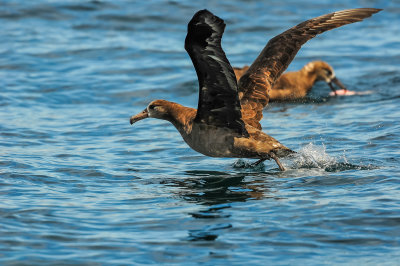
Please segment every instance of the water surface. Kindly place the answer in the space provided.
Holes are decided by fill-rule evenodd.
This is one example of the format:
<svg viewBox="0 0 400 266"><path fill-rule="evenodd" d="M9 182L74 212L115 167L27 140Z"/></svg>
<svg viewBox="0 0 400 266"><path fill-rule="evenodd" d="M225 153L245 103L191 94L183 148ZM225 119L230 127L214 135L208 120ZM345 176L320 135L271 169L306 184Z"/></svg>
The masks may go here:
<svg viewBox="0 0 400 266"><path fill-rule="evenodd" d="M87 264L168 264L245 265L330 264L397 265L400 260L400 110L400 1L305 1L140 1L6 1L0 6L0 166L0 265ZM238 66L251 63L271 37L306 19L334 11L354 7L378 7L386 10L364 21L325 33L305 45L288 69L295 70L312 60L325 60L334 67L337 75L348 88L360 92L372 90L372 94L347 97L328 97L329 86L318 83L310 97L303 102L270 105L264 112L263 126L266 132L300 153L298 157L282 162L290 169L281 173L273 162L268 162L258 167L249 167L250 160L208 158L191 150L168 122L148 119L131 126L128 117L139 112L153 99L167 99L192 107L197 107L198 89L195 71L183 46L187 24L197 10L207 8L225 20L227 25L222 44L232 64Z"/></svg>

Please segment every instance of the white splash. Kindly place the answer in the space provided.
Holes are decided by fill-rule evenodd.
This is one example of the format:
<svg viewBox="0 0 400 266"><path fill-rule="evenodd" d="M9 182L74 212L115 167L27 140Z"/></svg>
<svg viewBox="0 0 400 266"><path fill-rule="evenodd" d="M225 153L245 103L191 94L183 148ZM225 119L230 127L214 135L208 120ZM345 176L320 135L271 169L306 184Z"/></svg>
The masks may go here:
<svg viewBox="0 0 400 266"><path fill-rule="evenodd" d="M338 164L336 158L330 156L326 151L326 146L317 146L312 143L309 143L298 151L298 153L294 156L293 165L291 168L319 168L324 169L331 166Z"/></svg>
<svg viewBox="0 0 400 266"><path fill-rule="evenodd" d="M361 169L365 168L368 169L371 167L360 166L349 163L343 151L343 156L333 157L326 152L326 148L323 144L320 146L310 143L300 149L297 153L286 158L282 158L281 162L287 170L304 169L312 169L325 172L325 171L332 172L348 170L355 169ZM232 166L235 168L240 168L256 170L264 170L264 163L261 163L255 167L254 162L243 159L238 159Z"/></svg>

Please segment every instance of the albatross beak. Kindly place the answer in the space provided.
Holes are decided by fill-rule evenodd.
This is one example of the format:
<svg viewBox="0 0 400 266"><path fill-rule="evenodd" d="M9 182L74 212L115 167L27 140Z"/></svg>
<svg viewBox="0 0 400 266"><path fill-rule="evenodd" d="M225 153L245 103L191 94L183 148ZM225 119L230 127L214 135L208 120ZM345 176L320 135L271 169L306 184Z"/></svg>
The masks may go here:
<svg viewBox="0 0 400 266"><path fill-rule="evenodd" d="M347 91L347 89L335 76L328 84L333 92L334 92L335 96L337 95L336 90L332 84L333 83L345 91Z"/></svg>
<svg viewBox="0 0 400 266"><path fill-rule="evenodd" d="M136 122L138 121L149 117L148 114L147 108L140 113L136 115L130 117L130 123L131 125Z"/></svg>

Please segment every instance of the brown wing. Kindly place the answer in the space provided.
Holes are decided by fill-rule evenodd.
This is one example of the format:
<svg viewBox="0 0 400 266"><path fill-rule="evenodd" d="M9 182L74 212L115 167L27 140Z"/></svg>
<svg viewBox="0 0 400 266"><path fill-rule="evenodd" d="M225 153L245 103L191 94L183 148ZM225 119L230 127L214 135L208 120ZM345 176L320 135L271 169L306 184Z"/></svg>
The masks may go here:
<svg viewBox="0 0 400 266"><path fill-rule="evenodd" d="M261 130L260 121L262 117L262 110L268 104L269 98L269 91L277 79L289 65L303 44L317 35L329 30L348 24L360 21L380 11L382 9L366 8L359 8L340 11L328 14L305 21L271 39L244 75L239 79L239 97L241 101L242 111L242 119L247 123Z"/></svg>

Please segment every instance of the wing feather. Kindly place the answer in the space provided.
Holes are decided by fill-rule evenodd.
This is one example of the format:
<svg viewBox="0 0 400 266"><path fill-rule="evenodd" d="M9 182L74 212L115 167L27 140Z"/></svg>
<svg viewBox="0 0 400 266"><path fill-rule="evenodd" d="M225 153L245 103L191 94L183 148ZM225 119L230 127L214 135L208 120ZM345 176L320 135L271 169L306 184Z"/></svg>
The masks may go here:
<svg viewBox="0 0 400 266"><path fill-rule="evenodd" d="M226 127L243 136L249 136L242 118L241 107L238 92L238 86L234 72L221 46L221 41L225 26L225 22L207 10L201 10L196 13L188 25L188 32L185 41L185 48L191 58L197 74L199 83L199 99L197 112L194 122L203 123L220 127Z"/></svg>
<svg viewBox="0 0 400 266"><path fill-rule="evenodd" d="M278 35L270 40L260 54L239 81L239 96L241 103L243 121L261 130L261 126L259 122L262 118L262 110L268 104L269 98L269 91L275 82L283 72L289 65L303 44L317 35L329 30L348 24L360 21L373 15L381 10L373 8L359 8L340 11L328 14L305 21Z"/></svg>

